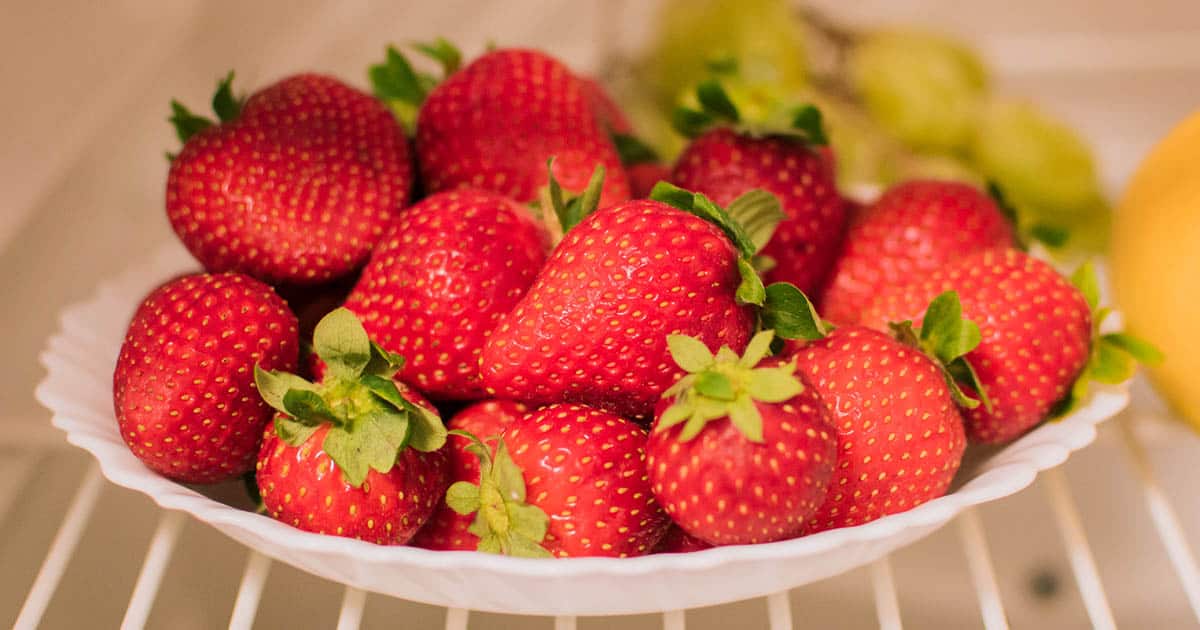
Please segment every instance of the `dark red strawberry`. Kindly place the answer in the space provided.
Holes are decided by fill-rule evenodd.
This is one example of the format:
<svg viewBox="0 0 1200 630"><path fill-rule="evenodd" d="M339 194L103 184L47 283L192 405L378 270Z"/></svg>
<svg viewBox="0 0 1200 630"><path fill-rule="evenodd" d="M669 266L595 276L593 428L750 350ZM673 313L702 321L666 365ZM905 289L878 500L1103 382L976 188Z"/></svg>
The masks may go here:
<svg viewBox="0 0 1200 630"><path fill-rule="evenodd" d="M350 311L339 307L317 324L313 341L314 350L326 366L322 380L316 384L285 372L255 370L255 381L264 400L279 412L264 437L257 466L257 485L268 515L305 531L360 539L379 544L402 544L410 540L436 509L448 483L448 459L442 448L447 432L433 407L412 390L392 380L404 360L371 342L362 326Z"/></svg>
<svg viewBox="0 0 1200 630"><path fill-rule="evenodd" d="M454 432L459 431L486 439L500 436L507 425L530 411L525 405L511 401L489 400L476 403L464 409L450 419L446 427L452 431L447 439L449 447L445 449L449 462L449 478L452 483L461 481L476 485L480 484L480 469L479 458L468 448L473 444L470 439ZM476 550L480 538L467 530L475 518L470 515L460 515L443 502L410 544L428 549L443 550ZM494 448L489 448L489 454L494 457Z"/></svg>
<svg viewBox="0 0 1200 630"><path fill-rule="evenodd" d="M819 112L811 106L797 110L794 128L785 130L761 129L744 124L737 109L716 81L707 81L698 88L698 96L704 111L682 110L676 116L676 128L693 138L676 162L671 181L684 188L706 194L718 204L727 205L743 194L754 189L762 189L777 196L786 215L762 253L774 263L764 274L767 282L789 282L809 294L821 287L837 256L846 222L845 207L837 190L832 162L817 149L826 143Z"/></svg>
<svg viewBox="0 0 1200 630"><path fill-rule="evenodd" d="M677 525L672 524L656 548L653 553L687 553L712 548L713 546L689 534Z"/></svg>
<svg viewBox="0 0 1200 630"><path fill-rule="evenodd" d="M641 199L648 198L656 184L661 181L669 181L671 177L671 169L662 164L655 162L643 162L627 166L626 170L630 181L631 197L635 199Z"/></svg>
<svg viewBox="0 0 1200 630"><path fill-rule="evenodd" d="M485 396L478 369L484 344L501 317L507 314L523 295L543 265L549 236L524 207L500 195L472 188L434 194L405 211L382 239L344 305L358 315L371 338L388 350L407 357L400 377L435 399L479 399Z"/></svg>
<svg viewBox="0 0 1200 630"><path fill-rule="evenodd" d="M698 340L680 335L670 336L672 357L688 374L667 392L659 406L647 448L647 467L654 494L674 521L687 533L711 545L764 543L798 537L808 528L811 516L824 499L836 452L831 415L811 386L795 373L795 363L766 358L774 335L771 330L757 334L741 357L725 346L715 356Z"/></svg>
<svg viewBox="0 0 1200 630"><path fill-rule="evenodd" d="M236 477L252 468L261 432L273 413L255 392L254 366L266 369L294 370L298 359L297 319L270 287L239 273L187 275L164 284L145 297L132 319L113 374L113 400L120 433L133 453L149 468L169 478L191 483L213 483Z"/></svg>
<svg viewBox="0 0 1200 630"><path fill-rule="evenodd" d="M416 144L423 181L428 191L436 192L463 187L476 187L494 191L524 203L535 200L547 182L546 161L555 157L554 174L566 189L582 190L598 164L609 171L601 202L602 207L629 199L629 186L616 151L582 83L560 62L538 50L503 49L489 52L449 76L425 96L416 124Z"/></svg>
<svg viewBox="0 0 1200 630"><path fill-rule="evenodd" d="M967 184L947 181L917 180L896 185L884 193L878 200L859 211L848 229L841 253L820 302L823 316L834 322L845 324L856 323L864 306L881 290L927 274L958 258L982 249L1015 246L1013 227L1000 208L987 194Z"/></svg>
<svg viewBox="0 0 1200 630"><path fill-rule="evenodd" d="M628 418L650 418L657 398L683 373L670 360L666 339L670 333L690 334L711 348L727 345L740 350L749 338L755 315L752 304L763 304L763 288L748 260L755 246L709 199L666 185L659 196L678 207L656 200L633 201L599 210L568 231L525 296L502 321L485 346L481 370L486 387L493 396L539 404L570 401L599 407Z"/></svg>
<svg viewBox="0 0 1200 630"><path fill-rule="evenodd" d="M811 520L810 532L856 525L910 509L945 494L959 466L966 443L962 420L940 367L919 349L901 343L887 334L858 326L840 327L821 339L808 342L793 355L800 370L828 408L836 426L837 446L836 465L826 498Z"/></svg>
<svg viewBox="0 0 1200 630"><path fill-rule="evenodd" d="M889 321L912 320L920 325L931 297L946 291L956 291L961 300L963 315L979 325L983 340L968 356L991 403L991 409L981 406L965 413L967 435L973 441L996 443L1014 439L1045 419L1059 401L1065 398L1088 361L1093 335L1091 310L1085 295L1047 264L1012 248L980 251L951 262L940 269L902 285L891 286L881 291L863 311L863 324L885 330Z"/></svg>
<svg viewBox="0 0 1200 630"><path fill-rule="evenodd" d="M231 74L220 86L213 104L221 123L194 116L175 102L173 121L185 146L171 164L166 193L166 206L171 225L192 254L210 271L237 270L274 283L317 284L348 274L364 262L389 221L406 205L414 182L409 148L402 130L384 104L327 76L304 74L286 78L254 94L242 105L230 93Z"/></svg>
<svg viewBox="0 0 1200 630"><path fill-rule="evenodd" d="M650 553L671 523L655 501L646 477L646 431L636 424L603 411L581 405L561 404L546 407L522 416L507 427L492 460L485 445L476 440L472 448L482 462L481 483L477 486L465 481L453 484L447 494L447 502L458 514L477 514L469 530L480 538L478 550L520 556L582 557L587 556L629 557Z"/></svg>

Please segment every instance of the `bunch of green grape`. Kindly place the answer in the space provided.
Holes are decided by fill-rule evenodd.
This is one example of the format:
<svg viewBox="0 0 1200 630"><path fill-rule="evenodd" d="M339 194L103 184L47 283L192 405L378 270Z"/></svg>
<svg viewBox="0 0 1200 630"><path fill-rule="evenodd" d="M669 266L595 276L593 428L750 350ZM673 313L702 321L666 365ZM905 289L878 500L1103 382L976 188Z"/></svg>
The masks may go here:
<svg viewBox="0 0 1200 630"><path fill-rule="evenodd" d="M856 32L837 27L782 0L667 0L663 6L653 43L634 67L635 87L626 94L638 130L666 156L675 155L682 141L669 130L669 113L697 82L711 76L714 58L738 70L720 78L741 110L764 121L805 101L821 107L838 164L839 183L850 193L921 176L996 185L1018 212L1025 230L1056 236L1046 239L1076 249L1100 249L1106 244L1109 207L1101 192L1090 147L1069 127L1030 103L998 95L991 89L988 70L975 51L962 42L915 27Z"/></svg>

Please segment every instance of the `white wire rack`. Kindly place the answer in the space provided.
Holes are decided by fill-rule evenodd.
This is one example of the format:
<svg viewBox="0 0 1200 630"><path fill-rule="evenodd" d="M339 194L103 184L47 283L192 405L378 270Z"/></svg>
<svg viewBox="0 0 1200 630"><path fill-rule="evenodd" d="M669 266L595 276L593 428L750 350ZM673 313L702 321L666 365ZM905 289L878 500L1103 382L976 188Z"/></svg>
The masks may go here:
<svg viewBox="0 0 1200 630"><path fill-rule="evenodd" d="M1200 622L1200 571L1179 519L1156 476L1141 437L1135 429L1133 416L1126 414L1115 420L1121 447L1127 455L1155 529L1197 622ZM1039 484L1050 507L1091 627L1101 629L1118 627L1070 488L1061 468L1044 472ZM105 483L98 468L93 462L84 474L13 626L19 630L37 628L89 524ZM980 515L974 508L961 515L955 524L971 583L977 596L980 619L985 630L1007 629L1009 624ZM133 630L145 626L187 518L180 512L162 512L152 535L120 627ZM228 628L241 630L252 627L273 562L251 549L231 609ZM903 617L890 561L885 556L868 567L878 626L884 630L900 630ZM359 629L369 593L345 585L336 625L337 630ZM765 596L767 627L773 630L793 629L793 613L788 591ZM446 630L466 630L471 617L470 610L446 609L444 624ZM663 630L686 630L685 611L663 611L661 623ZM558 617L553 619L554 630L576 630L578 621L575 617Z"/></svg>

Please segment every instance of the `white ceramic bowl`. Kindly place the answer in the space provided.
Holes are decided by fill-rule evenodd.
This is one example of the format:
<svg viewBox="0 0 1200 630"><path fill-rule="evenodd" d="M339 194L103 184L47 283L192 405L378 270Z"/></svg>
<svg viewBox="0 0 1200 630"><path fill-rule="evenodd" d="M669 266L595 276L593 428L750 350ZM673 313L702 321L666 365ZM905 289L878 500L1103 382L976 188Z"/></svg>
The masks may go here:
<svg viewBox="0 0 1200 630"><path fill-rule="evenodd" d="M129 452L118 433L112 406L111 376L127 324L137 304L150 290L172 276L194 270L197 265L180 246L172 246L99 288L94 298L64 311L60 331L50 339L41 359L49 372L37 390L38 399L53 412L52 424L66 432L68 441L94 454L108 480L147 495L164 508L183 511L268 556L323 577L395 597L449 607L519 614L630 614L700 607L760 596L802 585L867 564L936 530L965 509L1015 493L1029 485L1039 471L1055 466L1096 438L1096 424L1122 411L1130 398L1124 388L1096 388L1087 402L1067 418L1043 425L1012 444L966 461L952 493L909 511L864 525L771 544L717 548L700 552L625 559L529 560L469 552L436 552L406 547L382 547L349 539L305 533L261 515L226 505L194 489L166 480L147 469Z"/></svg>

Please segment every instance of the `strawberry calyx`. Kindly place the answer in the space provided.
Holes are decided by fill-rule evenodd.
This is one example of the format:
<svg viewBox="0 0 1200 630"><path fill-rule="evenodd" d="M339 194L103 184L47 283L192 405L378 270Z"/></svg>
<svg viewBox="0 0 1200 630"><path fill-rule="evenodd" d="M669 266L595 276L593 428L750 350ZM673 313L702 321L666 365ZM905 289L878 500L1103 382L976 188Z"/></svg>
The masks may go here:
<svg viewBox="0 0 1200 630"><path fill-rule="evenodd" d="M623 133L611 133L610 135L619 156L622 165L627 166L646 163L656 163L660 161L660 157L654 149L634 135Z"/></svg>
<svg viewBox="0 0 1200 630"><path fill-rule="evenodd" d="M461 67L462 55L458 48L445 39L440 37L430 43L416 43L412 45L415 50L437 62L442 68L441 79L430 74L417 71L405 56L395 47L390 45L386 48L384 61L368 67L368 76L374 95L386 103L400 122L411 132L415 127L416 113L432 89L442 80L455 72Z"/></svg>
<svg viewBox="0 0 1200 630"><path fill-rule="evenodd" d="M1092 261L1087 261L1071 275L1071 282L1082 294L1092 314L1092 341L1088 360L1083 370L1073 383L1066 397L1052 409L1050 417L1059 418L1073 411L1086 398L1092 381L1112 385L1120 384L1134 375L1138 363L1153 365L1163 361L1164 354L1151 343L1122 331L1102 333L1102 326L1114 310L1100 305L1100 287Z"/></svg>
<svg viewBox="0 0 1200 630"><path fill-rule="evenodd" d="M731 127L740 134L756 137L777 136L792 138L811 147L826 146L828 139L820 110L812 104L806 104L790 109L786 124L770 121L750 121L745 118L718 78L709 78L697 84L694 95L697 107L685 105L678 106L672 114L672 125L680 134L692 139L714 128L721 127Z"/></svg>
<svg viewBox="0 0 1200 630"><path fill-rule="evenodd" d="M348 309L338 308L324 317L314 329L313 349L326 366L326 374L320 383L313 383L293 374L255 368L255 383L264 401L282 413L275 418L275 430L280 439L292 446L301 446L322 426L329 425L321 447L340 468L346 481L356 487L361 485L371 468L383 474L392 469L401 450L408 447L424 452L436 451L445 443L447 432L437 414L405 399L392 379L403 366L403 358L387 351L371 341L361 323Z"/></svg>
<svg viewBox="0 0 1200 630"><path fill-rule="evenodd" d="M453 430L450 434L466 438L471 442L466 448L480 460L480 484L475 484L465 481L456 482L449 487L446 494L446 504L460 515L476 515L467 530L479 538L477 551L518 557L549 558L553 555L541 545L548 528L549 518L543 510L526 502L526 487L522 471L512 459L503 438L498 439L494 458L485 442L467 431Z"/></svg>
<svg viewBox="0 0 1200 630"><path fill-rule="evenodd" d="M664 398L674 397L676 401L661 414L654 431L663 431L680 424L684 425L677 438L682 443L694 439L710 421L727 418L748 441L763 443L762 417L755 403L779 403L789 400L803 391L804 386L795 375L796 363L792 361L769 367L757 367L769 355L775 332L766 329L753 337L740 357L727 346L722 346L715 355L699 339L677 334L668 335L668 345L672 358L687 374L663 393Z"/></svg>
<svg viewBox="0 0 1200 630"><path fill-rule="evenodd" d="M244 97L235 97L232 90L232 84L235 73L231 70L226 76L219 80L210 105L217 117L217 121L221 123L232 121L239 116L244 102ZM216 124L212 119L195 114L177 100L172 100L170 104L172 112L168 120L172 124L181 143L185 143L196 134ZM173 161L174 155L168 154L168 159Z"/></svg>
<svg viewBox="0 0 1200 630"><path fill-rule="evenodd" d="M826 336L831 326L822 320L810 299L794 285L784 282L778 282L767 286L765 290L766 296L763 307L759 315L759 329L772 329L779 339L818 341Z"/></svg>
<svg viewBox="0 0 1200 630"><path fill-rule="evenodd" d="M965 356L980 344L982 335L978 325L963 317L960 299L956 291L946 291L933 299L926 310L919 331L914 329L913 321L891 322L889 326L899 341L922 351L936 363L942 372L953 399L958 405L972 410L982 404L990 413L992 404L973 367ZM978 398L973 398L962 386L968 387Z"/></svg>
<svg viewBox="0 0 1200 630"><path fill-rule="evenodd" d="M556 245L560 242L564 234L569 231L598 208L606 174L606 168L601 164L597 164L586 187L577 194L564 190L554 175L553 166L556 158L552 157L547 161L548 184L540 190L538 201L533 203L542 214L542 220L550 232L552 243Z"/></svg>
<svg viewBox="0 0 1200 630"><path fill-rule="evenodd" d="M997 182L989 180L986 184L986 191L988 195L995 203L1017 236L1018 243L1026 252L1035 241L1053 249L1059 249L1064 247L1070 239L1070 232L1064 228L1042 223L1030 225L1023 225L1021 221L1023 215L1005 194Z"/></svg>

